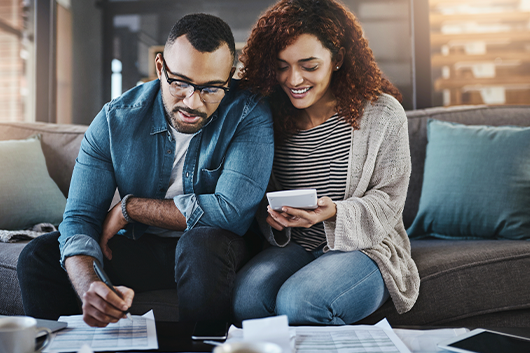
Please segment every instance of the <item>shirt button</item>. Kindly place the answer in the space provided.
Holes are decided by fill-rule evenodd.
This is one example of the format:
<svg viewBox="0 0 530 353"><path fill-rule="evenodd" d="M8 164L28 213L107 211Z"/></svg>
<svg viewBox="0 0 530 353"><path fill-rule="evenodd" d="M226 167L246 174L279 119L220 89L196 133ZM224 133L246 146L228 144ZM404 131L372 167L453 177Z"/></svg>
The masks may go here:
<svg viewBox="0 0 530 353"><path fill-rule="evenodd" d="M171 150L167 150L167 154L171 154Z"/></svg>
<svg viewBox="0 0 530 353"><path fill-rule="evenodd" d="M189 172L186 172L186 177L189 177Z"/></svg>

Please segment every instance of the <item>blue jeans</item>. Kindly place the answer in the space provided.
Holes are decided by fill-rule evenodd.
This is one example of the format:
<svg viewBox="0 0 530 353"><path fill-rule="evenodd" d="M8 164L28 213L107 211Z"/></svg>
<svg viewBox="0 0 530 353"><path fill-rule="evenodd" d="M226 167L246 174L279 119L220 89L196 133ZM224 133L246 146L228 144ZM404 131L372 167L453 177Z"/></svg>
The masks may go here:
<svg viewBox="0 0 530 353"><path fill-rule="evenodd" d="M299 245L292 242L284 248L269 247L248 262L237 275L234 292L234 316L237 323L246 319L280 315L288 315L289 323L294 325L315 324L336 325L351 324L360 320L374 312L388 299L389 295L378 267L374 261L360 251L347 252L331 251L324 254L321 247L309 253Z"/></svg>
<svg viewBox="0 0 530 353"><path fill-rule="evenodd" d="M232 293L236 273L250 257L248 239L225 230L207 227L197 227L187 232L180 238L162 238L154 235L146 234L136 241L116 234L108 243L113 252L113 259L109 261L105 259L104 267L114 285L124 285L138 292L176 288L179 302L179 321L217 320L231 321ZM17 269L25 313L38 318L56 319L61 315L81 314L79 299L71 285L66 272L60 267L59 232L54 232L37 237L25 247L19 258Z"/></svg>

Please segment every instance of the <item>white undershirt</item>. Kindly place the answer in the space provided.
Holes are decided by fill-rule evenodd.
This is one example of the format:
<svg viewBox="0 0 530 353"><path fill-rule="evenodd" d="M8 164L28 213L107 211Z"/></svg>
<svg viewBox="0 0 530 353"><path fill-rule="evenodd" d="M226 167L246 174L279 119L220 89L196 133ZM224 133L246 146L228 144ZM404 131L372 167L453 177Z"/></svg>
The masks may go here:
<svg viewBox="0 0 530 353"><path fill-rule="evenodd" d="M170 131L172 136L176 143L174 159L169 183L169 187L165 195L165 199L173 199L175 196L184 194L183 185L183 178L182 176L185 159L190 142L195 134L189 134L181 133L171 126L170 127ZM181 231L173 231L153 226L152 226L147 229L147 233L155 234L162 237L180 237L183 232Z"/></svg>

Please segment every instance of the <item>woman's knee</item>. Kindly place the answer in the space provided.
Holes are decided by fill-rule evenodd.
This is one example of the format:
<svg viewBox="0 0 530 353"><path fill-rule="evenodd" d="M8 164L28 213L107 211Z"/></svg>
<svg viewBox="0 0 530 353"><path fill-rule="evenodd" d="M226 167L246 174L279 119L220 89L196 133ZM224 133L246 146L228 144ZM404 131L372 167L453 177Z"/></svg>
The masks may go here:
<svg viewBox="0 0 530 353"><path fill-rule="evenodd" d="M279 290L276 300L276 314L281 315L288 315L289 323L297 325L310 324L339 325L355 323L377 310L388 298L388 292L378 271L374 271L360 283L354 284L347 288L338 288L332 285L322 286L316 278L312 281L306 281L302 283L289 279Z"/></svg>
<svg viewBox="0 0 530 353"><path fill-rule="evenodd" d="M276 299L276 315L288 315L289 323L294 325L311 324L335 324L334 315L331 305L318 293L318 289L310 283L296 283L293 281L288 281L281 287Z"/></svg>
<svg viewBox="0 0 530 353"><path fill-rule="evenodd" d="M276 290L265 277L264 273L260 273L259 268L249 266L243 268L237 275L234 287L233 302L233 307L234 317L237 322L248 319L271 316L275 314Z"/></svg>

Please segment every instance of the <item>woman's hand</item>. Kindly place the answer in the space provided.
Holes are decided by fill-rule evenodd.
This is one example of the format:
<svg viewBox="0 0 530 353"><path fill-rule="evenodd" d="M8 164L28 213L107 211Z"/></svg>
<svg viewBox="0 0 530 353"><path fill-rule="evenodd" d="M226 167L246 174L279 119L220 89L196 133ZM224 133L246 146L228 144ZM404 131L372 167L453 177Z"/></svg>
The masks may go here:
<svg viewBox="0 0 530 353"><path fill-rule="evenodd" d="M328 197L321 197L317 203L318 207L313 210L300 209L284 206L281 212L274 211L269 205L267 208L269 215L266 220L269 225L275 229L280 231L287 227L299 227L308 228L318 223L325 221L334 221L336 214L336 204Z"/></svg>

